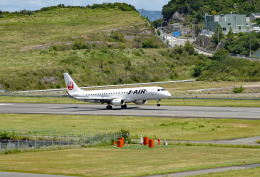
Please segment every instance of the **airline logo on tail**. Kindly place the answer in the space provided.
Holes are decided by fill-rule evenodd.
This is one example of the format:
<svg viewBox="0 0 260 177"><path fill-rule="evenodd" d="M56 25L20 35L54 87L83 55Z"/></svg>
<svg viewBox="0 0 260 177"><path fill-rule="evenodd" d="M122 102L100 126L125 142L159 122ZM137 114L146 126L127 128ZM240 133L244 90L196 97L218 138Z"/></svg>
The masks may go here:
<svg viewBox="0 0 260 177"><path fill-rule="evenodd" d="M73 82L71 81L67 83L67 87L69 90L73 90L74 86Z"/></svg>

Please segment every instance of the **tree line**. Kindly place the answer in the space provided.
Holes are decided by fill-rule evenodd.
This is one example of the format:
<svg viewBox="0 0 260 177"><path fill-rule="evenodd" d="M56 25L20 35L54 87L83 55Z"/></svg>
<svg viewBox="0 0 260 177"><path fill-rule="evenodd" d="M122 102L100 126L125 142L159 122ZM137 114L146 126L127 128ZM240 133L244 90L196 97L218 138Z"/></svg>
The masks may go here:
<svg viewBox="0 0 260 177"><path fill-rule="evenodd" d="M258 0L171 0L167 3L169 4L164 5L162 10L163 18L168 21L171 18L175 11L177 11L180 13L187 15L191 15L192 17L197 19L197 22L201 22L204 21L204 16L206 13L211 14L224 14L232 12L249 15L249 14L254 13L260 12L260 1Z"/></svg>
<svg viewBox="0 0 260 177"><path fill-rule="evenodd" d="M56 6L54 6L44 7L39 10L32 11L30 10L24 10L26 9L19 11L12 12L6 11L0 11L0 18L3 18L5 14L9 14L24 15L31 15L38 12L43 11L48 11L61 8L81 8L98 9L119 9L123 11L137 11L135 7L129 4L125 3L104 3L100 4L96 4L84 6L65 6L64 4L60 4Z"/></svg>

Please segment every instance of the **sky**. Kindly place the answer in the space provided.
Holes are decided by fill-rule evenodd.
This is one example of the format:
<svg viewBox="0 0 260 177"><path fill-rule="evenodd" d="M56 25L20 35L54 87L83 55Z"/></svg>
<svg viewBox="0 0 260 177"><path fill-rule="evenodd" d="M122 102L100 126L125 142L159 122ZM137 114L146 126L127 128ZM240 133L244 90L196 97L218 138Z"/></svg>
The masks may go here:
<svg viewBox="0 0 260 177"><path fill-rule="evenodd" d="M136 9L140 9L144 8L146 10L156 10L161 11L163 6L169 2L171 0L0 0L0 10L3 11L7 11L11 12L23 10L38 10L42 8L42 7L53 6L60 4L76 6L82 6L91 5L95 3L98 4L105 2L112 2L110 3L117 2L122 2L133 5Z"/></svg>

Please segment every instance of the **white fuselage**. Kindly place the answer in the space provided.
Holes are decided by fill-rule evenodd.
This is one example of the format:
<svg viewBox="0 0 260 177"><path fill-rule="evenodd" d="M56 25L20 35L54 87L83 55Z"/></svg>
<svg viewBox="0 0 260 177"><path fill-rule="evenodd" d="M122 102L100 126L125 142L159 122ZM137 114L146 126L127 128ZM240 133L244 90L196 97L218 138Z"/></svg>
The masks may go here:
<svg viewBox="0 0 260 177"><path fill-rule="evenodd" d="M123 108L127 108L127 105L125 103L133 102L138 105L146 104L146 100L157 100L157 106L160 106L159 102L162 98L163 99L171 97L171 94L167 91L161 87L147 87L127 88L119 89L99 90L85 91L78 87L76 83L73 80L68 73L64 73L64 77L67 88L67 93L70 98L72 98L86 102L101 103L106 103L107 105L107 109L112 109L111 105L116 106L120 106Z"/></svg>
<svg viewBox="0 0 260 177"><path fill-rule="evenodd" d="M84 100L91 102L97 102L98 98L103 99L124 99L126 103L141 100L158 100L168 98L172 95L167 91L161 87L140 87L136 88L132 88L116 89L102 90L84 91L75 93L70 95L79 100L85 101ZM93 101L90 100L93 99Z"/></svg>

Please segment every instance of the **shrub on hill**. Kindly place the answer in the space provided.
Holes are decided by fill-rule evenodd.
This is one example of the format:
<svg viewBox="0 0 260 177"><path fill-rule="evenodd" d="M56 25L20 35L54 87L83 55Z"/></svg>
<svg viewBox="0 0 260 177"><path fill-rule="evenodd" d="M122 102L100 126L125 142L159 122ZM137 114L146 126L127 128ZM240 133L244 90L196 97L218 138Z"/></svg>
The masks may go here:
<svg viewBox="0 0 260 177"><path fill-rule="evenodd" d="M219 49L219 50L215 52L212 58L214 60L220 61L226 59L229 54L229 51L225 49Z"/></svg>
<svg viewBox="0 0 260 177"><path fill-rule="evenodd" d="M124 38L124 34L120 33L116 31L112 31L110 34L110 37L118 41L124 42L122 41L126 40Z"/></svg>
<svg viewBox="0 0 260 177"><path fill-rule="evenodd" d="M220 60L210 60L212 59L201 60L195 65L193 76L198 77L198 80L219 81L251 81L249 82L255 81L259 81L260 79L260 62L256 61L252 61L244 59L240 59L229 57L225 57L224 59Z"/></svg>
<svg viewBox="0 0 260 177"><path fill-rule="evenodd" d="M146 39L142 44L142 48L158 48L158 47L157 43L156 45L153 39L149 38L150 39Z"/></svg>
<svg viewBox="0 0 260 177"><path fill-rule="evenodd" d="M87 44L82 41L75 41L72 47L73 50L86 49L89 47L86 45Z"/></svg>

